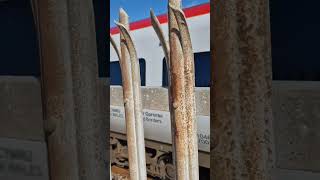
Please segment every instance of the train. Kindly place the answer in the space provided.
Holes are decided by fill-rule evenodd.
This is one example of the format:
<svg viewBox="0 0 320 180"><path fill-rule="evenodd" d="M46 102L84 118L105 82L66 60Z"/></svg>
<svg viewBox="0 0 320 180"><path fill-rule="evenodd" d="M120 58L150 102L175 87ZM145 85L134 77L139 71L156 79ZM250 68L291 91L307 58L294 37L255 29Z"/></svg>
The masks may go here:
<svg viewBox="0 0 320 180"><path fill-rule="evenodd" d="M151 24L151 19L147 18L142 20L130 23L130 32L136 47L137 53L139 59L141 82L143 94L158 88L158 92L167 92L168 79L168 75L165 58L160 42ZM172 153L170 129L170 116L168 109L164 110L155 109L151 107L147 107L143 108L147 158L147 167L148 175L160 179L174 179L172 159ZM208 85L210 78L210 3L206 3L183 9L188 23L191 38L194 55L195 67L195 85L198 87L205 87L207 95L209 91ZM124 110L120 102L122 97L121 83L121 73L119 61L116 53L114 49L110 46L110 74L111 96L110 117L111 159L114 165L124 167L128 167L127 150L126 144ZM199 151L199 159L200 171L207 171L201 174L209 175L210 140L209 135L210 131L209 120L209 109L205 113L197 116L198 123ZM166 37L168 37L168 19L167 14L162 14L157 16ZM120 36L118 27L110 28L110 33L119 47L119 40ZM162 122L161 126L159 122Z"/></svg>
<svg viewBox="0 0 320 180"><path fill-rule="evenodd" d="M136 47L139 60L141 75L141 82L142 86L167 86L167 70L166 70L164 54L158 38L152 27L150 19L145 19L143 20L130 23L130 32ZM210 4L208 3L184 9L185 14L189 28L195 59L196 86L207 86L206 82L208 82L210 70L209 68L210 60ZM112 47L110 47L110 85L121 85L121 76L120 67L117 55ZM157 16L159 20L165 36L167 36L168 28L168 21L166 13ZM109 30L119 47L119 37L120 37L118 28L114 27ZM200 74L204 72L208 74ZM208 78L203 79L204 77Z"/></svg>
<svg viewBox="0 0 320 180"><path fill-rule="evenodd" d="M298 14L299 18L314 19L317 16L311 16L309 8L303 9L297 5L294 9L289 9L291 13L284 12L276 8L281 6L281 2L273 2L271 6L272 62L273 81L298 81L302 82L313 81L320 81L320 68L319 54L316 49L319 38L318 34L316 33L320 26L309 21L301 21L301 26L306 28L296 28L295 13L299 8L303 13ZM151 25L150 19L145 19L130 24L131 32L134 42L137 47L137 51L139 58L143 91L157 87L166 88L168 84L167 73L163 51L159 41ZM195 81L196 89L204 89L207 95L209 91L210 81L210 5L208 3L184 9L190 30L195 62ZM114 50L110 47L110 72L111 94L111 132L113 159L116 165L122 166L126 166L126 147L124 119L115 117L123 114L123 110L118 104L114 103L113 99L114 91L118 91L121 84L121 79L120 66ZM147 155L151 151L153 164L154 165L148 166L148 173L161 179L172 179L170 168L172 168L170 159L172 155L171 150L170 137L167 132L169 128L152 127L145 121L145 132ZM204 145L203 142L199 142L199 160L200 170L207 172L210 167L209 162L210 156L208 148L209 144ZM197 117L198 129L205 138L210 138L208 126L210 121L208 112ZM167 16L164 14L158 16L163 30L166 35L168 30L167 20ZM119 42L119 31L115 28L111 28L110 31L112 36ZM144 113L155 113L153 109L144 109ZM152 167L159 168L159 171L152 170ZM167 112L165 111L160 111L164 116ZM286 2L282 2L282 6L286 6ZM160 163L165 162L163 167Z"/></svg>

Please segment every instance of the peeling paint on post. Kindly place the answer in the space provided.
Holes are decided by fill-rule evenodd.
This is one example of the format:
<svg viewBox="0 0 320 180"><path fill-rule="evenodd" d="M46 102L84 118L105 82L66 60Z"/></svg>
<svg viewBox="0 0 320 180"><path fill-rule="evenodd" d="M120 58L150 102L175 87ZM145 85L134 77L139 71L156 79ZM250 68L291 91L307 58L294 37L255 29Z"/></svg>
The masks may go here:
<svg viewBox="0 0 320 180"><path fill-rule="evenodd" d="M269 1L239 0L226 1L222 0L216 0L211 3L211 30L212 38L211 42L212 62L211 111L211 179L228 180L234 179L241 180L250 179L271 180L271 170L273 166L273 142L271 104L271 54L270 31L269 8Z"/></svg>

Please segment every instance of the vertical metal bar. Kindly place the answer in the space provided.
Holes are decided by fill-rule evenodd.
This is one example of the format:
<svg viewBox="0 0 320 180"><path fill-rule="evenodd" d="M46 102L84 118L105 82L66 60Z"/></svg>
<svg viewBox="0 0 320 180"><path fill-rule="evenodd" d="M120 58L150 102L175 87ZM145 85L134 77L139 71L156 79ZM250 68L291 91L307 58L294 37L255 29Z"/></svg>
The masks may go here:
<svg viewBox="0 0 320 180"><path fill-rule="evenodd" d="M151 21L153 28L155 31L160 41L165 57L167 70L168 78L168 97L169 111L172 112L173 110L172 103L171 87L170 60L170 48L168 43L166 40L159 21L155 15L152 9L150 11ZM174 132L174 128L173 123L174 121L173 116L170 116L171 120L171 132ZM175 153L173 153L173 164L175 164ZM175 143L172 143L172 149L175 149ZM174 137L173 134L172 137Z"/></svg>
<svg viewBox="0 0 320 180"><path fill-rule="evenodd" d="M232 1L216 0L212 6L212 11L211 15L212 21L211 25L212 43L212 63L211 106L211 159L212 179L227 180L233 179L242 180L252 179L267 180L272 180L271 171L273 164L273 147L271 102L271 53L269 7L269 1L252 1L236 0Z"/></svg>
<svg viewBox="0 0 320 180"><path fill-rule="evenodd" d="M133 90L131 72L131 64L129 54L125 44L125 39L121 33L120 35L120 40L121 56L119 59L122 77L123 96L123 100L125 109L126 127L127 136L128 152L130 179L135 180L139 180L139 173L138 154L136 146L137 146L137 136L135 120ZM125 11L120 7L119 17L119 22L125 26L125 27L129 28L129 18Z"/></svg>
<svg viewBox="0 0 320 180"><path fill-rule="evenodd" d="M186 122L186 107L185 100L186 94L185 95L184 65L185 61L184 57L182 47L180 40L180 36L179 29L176 18L172 9L168 7L169 19L169 33L170 55L170 66L171 82L171 86L172 104L173 108L171 114L173 121L172 125L173 129L172 133L173 137L175 159L176 173L176 180L189 180L189 152L187 147L185 146L189 144L188 139L188 126ZM181 0L169 0L170 7L180 8L181 4Z"/></svg>
<svg viewBox="0 0 320 180"><path fill-rule="evenodd" d="M215 75L214 74L214 60L213 56L214 52L213 39L213 32L212 28L213 22L213 13L211 10L210 14L210 53L211 62L210 65L210 180L213 180L214 178L214 173L215 173L213 169L214 169L215 163L213 159L214 154L213 154L212 150L214 147L214 139L213 124L215 116L214 109L214 92L213 88ZM214 9L214 0L210 1L210 10Z"/></svg>
<svg viewBox="0 0 320 180"><path fill-rule="evenodd" d="M167 71L168 77L168 98L169 110L172 114L173 110L172 99L172 94L171 89L172 91L171 84L171 72L170 52L170 48L169 44L166 40L163 32L161 28L159 20L158 20L153 11L154 10L150 10L151 21L153 28L155 31L159 39L162 46L163 51L165 56L166 62ZM175 133L174 116L171 115L170 117L171 121L171 126L172 140L175 136ZM172 160L174 166L176 165L175 161L176 159L175 155L177 154L175 153L173 153L172 158L173 158L173 162ZM175 145L174 140L173 140L172 147L173 151L175 151Z"/></svg>
<svg viewBox="0 0 320 180"><path fill-rule="evenodd" d="M70 33L71 51L71 57L73 88L73 95L75 107L75 116L77 128L79 172L81 180L105 180L107 177L105 162L107 149L106 141L107 127L102 124L106 120L102 118L100 111L98 89L98 69L96 39L95 25L93 4L92 0L68 0L68 17Z"/></svg>
<svg viewBox="0 0 320 180"><path fill-rule="evenodd" d="M137 141L138 157L140 176L139 180L146 180L146 161L144 135L143 121L142 110L142 103L141 88L140 69L139 62L134 45L132 41L128 41L128 46L129 52L131 59L131 69L132 73L133 91L134 98L135 116L136 127L137 137Z"/></svg>
<svg viewBox="0 0 320 180"><path fill-rule="evenodd" d="M152 9L150 11L151 21L153 28L155 31L159 39L162 46L163 51L165 56L166 62L167 71L168 77L168 97L169 111L172 112L173 112L172 100L171 85L171 76L170 56L170 49L169 44L166 40L163 32L161 28L159 20L157 18L154 13ZM171 114L170 118L171 120L171 127L172 139L174 139L175 129L174 122L174 118ZM175 154L177 153L173 153L172 155L173 165L175 166L176 163L175 162L176 159ZM175 149L175 143L172 143L172 148L174 152Z"/></svg>
<svg viewBox="0 0 320 180"><path fill-rule="evenodd" d="M133 42L128 30L122 25L117 23L118 27L119 27L121 32L124 36L126 42L125 44L129 53L131 61L131 72L132 78L133 92L134 100L135 120L136 124L137 140L138 157L139 171L139 176L140 174L139 180L145 180L146 178L146 166L145 153L144 132L143 126L142 107L141 89L140 70L139 63L136 50Z"/></svg>
<svg viewBox="0 0 320 180"><path fill-rule="evenodd" d="M165 56L167 68L167 71L169 71L169 65L170 67L169 58L170 50L169 45L166 40L159 21L155 15L152 9L151 8L150 13L151 21L153 28L155 31L159 39ZM170 77L168 80L170 81ZM170 75L169 72L168 74ZM169 85L170 87L170 82Z"/></svg>
<svg viewBox="0 0 320 180"><path fill-rule="evenodd" d="M71 0L62 2L58 2L50 0L43 1L34 1L34 12L37 16L36 21L39 26L41 51L42 81L43 99L45 108L45 129L48 142L50 173L51 179L67 180L90 179L106 179L105 166L107 144L105 140L107 127L104 125L104 121L100 107L97 85L98 81L96 47L92 1L75 1Z"/></svg>
<svg viewBox="0 0 320 180"><path fill-rule="evenodd" d="M196 111L195 107L196 105L195 101L194 88L195 84L194 65L194 57L190 35L186 19L182 10L180 8L170 7L174 13L177 20L178 26L180 31L181 39L180 37L183 52L184 56L184 63L185 91L186 97L185 95L186 111L186 120L188 133L188 137L189 165L189 176L191 180L195 180L199 179L198 150L197 128L196 117Z"/></svg>
<svg viewBox="0 0 320 180"><path fill-rule="evenodd" d="M78 152L77 149L76 124L74 114L74 104L72 86L71 56L70 41L70 36L68 18L67 1L43 0L33 2L36 3L34 11L36 11L38 26L41 56L42 99L44 107L45 130L46 136L48 143L48 151L50 179L55 180L79 180Z"/></svg>

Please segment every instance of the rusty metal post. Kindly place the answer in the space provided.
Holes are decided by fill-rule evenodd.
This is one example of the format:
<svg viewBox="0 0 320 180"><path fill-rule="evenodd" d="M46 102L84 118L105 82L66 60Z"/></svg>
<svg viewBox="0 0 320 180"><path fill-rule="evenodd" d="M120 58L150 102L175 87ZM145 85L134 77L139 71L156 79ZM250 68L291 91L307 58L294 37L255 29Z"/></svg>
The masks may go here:
<svg viewBox="0 0 320 180"><path fill-rule="evenodd" d="M198 143L197 130L196 115L196 111L195 107L196 107L194 91L195 84L194 63L194 56L192 46L191 37L188 28L187 22L184 14L182 10L178 8L172 6L171 8L175 14L178 24L180 32L181 38L181 43L184 56L184 66L185 88L186 97L185 101L186 105L186 122L188 127L187 131L189 144L188 142L189 164L189 178L192 180L199 179L199 172L198 167L199 169L198 158Z"/></svg>
<svg viewBox="0 0 320 180"><path fill-rule="evenodd" d="M151 21L153 28L155 31L159 39L165 56L166 64L168 75L168 93L169 111L172 112L173 112L172 98L171 87L171 73L170 67L171 69L170 62L170 49L169 44L166 40L162 29L159 21L155 15L152 9L150 11ZM171 122L171 126L172 140L174 142L175 132L174 118L171 114L170 118ZM176 155L175 151L172 155L173 163L174 167L176 165L175 161L176 159ZM174 152L175 149L175 144L176 143L172 143L172 148Z"/></svg>
<svg viewBox="0 0 320 180"><path fill-rule="evenodd" d="M172 98L171 87L171 73L170 67L171 69L170 62L170 50L169 43L167 42L162 29L159 21L155 15L152 9L150 11L151 23L159 39L165 56L166 64L168 75L168 97L169 111L172 112L173 112ZM171 114L170 118L171 122L171 127L172 139L174 139L175 135L174 117ZM173 160L173 165L177 164L175 162L176 157L174 152L172 156ZM175 147L175 143L172 143L172 148L174 151Z"/></svg>
<svg viewBox="0 0 320 180"><path fill-rule="evenodd" d="M129 27L129 19L127 14L121 7L120 12L120 23L117 24L120 30L120 35L121 57L119 51L114 41L110 35L111 42L119 58L122 76L123 95L124 99L125 113L126 121L127 137L128 149L129 165L130 179L146 179L146 171L145 154L144 137L142 113L140 89L140 76L138 60L136 56L134 46L128 31Z"/></svg>
<svg viewBox="0 0 320 180"><path fill-rule="evenodd" d="M128 31L127 31L122 28L120 28L125 37L127 43L126 44L130 56L131 64L132 83L133 89L134 104L135 116L136 129L137 137L137 144L136 146L138 150L138 159L140 176L139 180L145 180L146 178L146 164L144 134L143 122L142 109L141 83L140 74L140 70L139 61L134 44L130 36Z"/></svg>
<svg viewBox="0 0 320 180"><path fill-rule="evenodd" d="M39 33L39 43L41 55L41 71L45 126L45 130L48 143L50 175L52 180L106 179L108 177L106 171L107 133L105 110L100 108L100 105L105 104L99 95L98 84L97 62L96 47L92 1L77 1L71 0L65 1L43 0L32 0L32 6Z"/></svg>
<svg viewBox="0 0 320 180"><path fill-rule="evenodd" d="M79 180L78 152L77 149L76 124L74 114L74 104L72 86L71 57L69 23L68 25L67 1L45 0L39 0L34 2L34 13L36 21L38 27L41 57L42 98L44 110L45 130L48 143L49 164L50 172L50 179L55 180Z"/></svg>
<svg viewBox="0 0 320 180"><path fill-rule="evenodd" d="M173 118L172 126L173 130L172 132L174 148L173 150L175 159L174 161L176 169L176 179L178 180L182 179L189 180L189 174L188 148L185 147L188 143L187 136L187 128L185 112L185 92L180 90L185 90L184 77L184 60L183 53L179 38L179 28L173 11L170 7L168 10L169 20L169 33L170 55L170 67L171 81L171 85L170 89L172 97L172 106L173 108L170 114ZM175 7L180 8L181 4L181 0L170 0L169 3Z"/></svg>
<svg viewBox="0 0 320 180"><path fill-rule="evenodd" d="M187 139L189 143L184 145L186 145L185 149L188 150L189 172L189 179L199 179L198 162L198 145L196 128L195 110L194 87L195 86L194 79L194 60L193 56L192 45L188 28L185 16L181 9L176 8L169 4L169 6L173 13L178 27L179 28L177 32L181 37L181 46L184 56L184 75L185 91L186 95L185 96L186 119L185 123L187 124ZM170 112L174 112L172 101L172 94L170 93L171 85L171 74L170 59L169 55L171 51L166 42L159 22L151 9L150 13L153 27L162 45L164 53L166 58L169 77L169 106ZM174 135L176 130L175 125L176 119L175 121L174 116L171 116L172 126L173 138L177 137ZM173 148L175 151L175 143L173 143ZM181 168L180 166L176 168Z"/></svg>
<svg viewBox="0 0 320 180"><path fill-rule="evenodd" d="M273 140L272 129L271 98L271 51L270 34L269 1L239 0L228 1L222 0L215 0L212 4L211 18L212 20L211 26L212 44L211 43L212 61L211 106L211 179L228 180L234 179L241 180L253 179L266 180L271 180L271 169L273 165Z"/></svg>
<svg viewBox="0 0 320 180"><path fill-rule="evenodd" d="M134 180L137 180L139 176L138 169L138 156L137 150L135 147L137 143L136 140L136 135L134 119L134 110L132 86L130 73L129 69L131 68L129 62L130 62L127 58L126 62L124 57L128 57L126 53L127 53L125 49L121 53L122 55L120 56L120 52L116 45L116 44L112 37L110 35L110 41L118 56L121 70L122 79L123 99L125 111L126 131L127 135L128 153L129 168L130 178Z"/></svg>
<svg viewBox="0 0 320 180"><path fill-rule="evenodd" d="M169 71L171 79L170 93L171 97L172 109L171 113L172 119L173 133L172 131L174 148L176 172L176 179L191 180L199 179L198 160L198 146L195 114L194 81L194 65L193 54L190 36L184 14L181 9L181 0L169 0L168 12L169 14L169 25L170 63L170 67Z"/></svg>
<svg viewBox="0 0 320 180"><path fill-rule="evenodd" d="M142 110L141 87L140 72L139 61L135 47L132 39L127 28L123 25L118 23L116 23L118 26L120 30L121 36L122 34L125 41L126 42L120 42L124 44L129 54L131 62L131 71L132 85L134 101L134 110L136 129L136 142L137 142L136 146L138 154L138 162L139 180L145 180L146 178L146 165L144 136L143 121Z"/></svg>
<svg viewBox="0 0 320 180"><path fill-rule="evenodd" d="M210 42L210 53L211 51L210 57L211 59L210 70L210 180L214 180L214 163L215 163L213 159L214 154L213 153L214 142L213 133L213 119L215 118L214 113L214 92L213 88L214 80L214 59L213 52L214 48L213 43L213 25L213 11L212 11L214 8L214 0L210 1L210 10L211 8L210 17L210 37L211 35Z"/></svg>

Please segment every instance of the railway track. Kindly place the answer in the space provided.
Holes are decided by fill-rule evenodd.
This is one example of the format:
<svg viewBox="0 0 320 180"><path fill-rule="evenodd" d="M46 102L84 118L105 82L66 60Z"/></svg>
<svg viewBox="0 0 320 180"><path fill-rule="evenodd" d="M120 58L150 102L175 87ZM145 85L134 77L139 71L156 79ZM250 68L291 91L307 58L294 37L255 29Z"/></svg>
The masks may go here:
<svg viewBox="0 0 320 180"><path fill-rule="evenodd" d="M111 170L112 172L112 180L130 180L129 173L129 169L125 168L123 168L116 166L112 166ZM147 180L152 180L153 178L148 177Z"/></svg>

